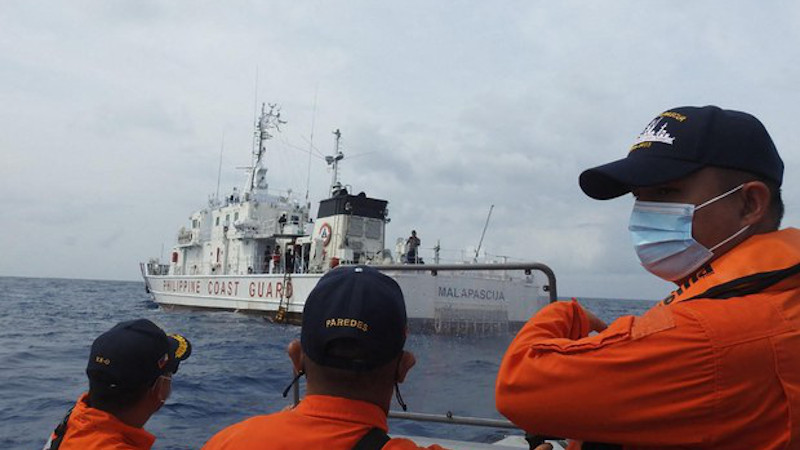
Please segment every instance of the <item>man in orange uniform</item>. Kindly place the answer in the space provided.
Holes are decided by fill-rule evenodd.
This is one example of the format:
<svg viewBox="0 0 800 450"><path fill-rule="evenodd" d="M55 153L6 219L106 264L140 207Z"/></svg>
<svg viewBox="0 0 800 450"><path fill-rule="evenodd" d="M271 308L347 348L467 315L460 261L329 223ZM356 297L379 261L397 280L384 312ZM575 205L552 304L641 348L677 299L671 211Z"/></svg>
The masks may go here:
<svg viewBox="0 0 800 450"><path fill-rule="evenodd" d="M676 291L641 317L621 317L608 327L574 301L553 303L536 314L517 335L503 358L496 385L497 410L529 432L568 437L581 441L611 443L625 448L742 449L800 449L800 231L791 228L778 231L784 208L780 194L784 166L762 122L748 114L710 106L676 108L658 115L639 136L626 158L582 172L579 183L586 194L597 199L610 199L632 191L635 201L629 227L637 254L646 270L677 285Z"/></svg>
<svg viewBox="0 0 800 450"><path fill-rule="evenodd" d="M156 437L143 429L146 422L164 403L170 394L172 376L178 369L179 363L189 357L191 350L190 342L181 335L168 335L151 321L144 319L139 319L120 323L98 337L92 345L89 360L86 371L89 379L89 392L82 395L55 431L45 446L45 450L104 450L109 449L130 450L151 449Z"/></svg>
<svg viewBox="0 0 800 450"><path fill-rule="evenodd" d="M394 280L372 268L359 266L338 268L328 272L311 292L304 307L301 340L290 343L288 352L298 376L305 374L307 378L307 395L295 408L268 415L257 416L225 428L210 439L202 449L207 450L238 449L352 449L358 443L366 448L407 449L421 448L408 439L390 439L387 435L387 416L393 392L416 361L411 353L403 350L406 336L406 311L402 292ZM430 449L442 449L437 444Z"/></svg>

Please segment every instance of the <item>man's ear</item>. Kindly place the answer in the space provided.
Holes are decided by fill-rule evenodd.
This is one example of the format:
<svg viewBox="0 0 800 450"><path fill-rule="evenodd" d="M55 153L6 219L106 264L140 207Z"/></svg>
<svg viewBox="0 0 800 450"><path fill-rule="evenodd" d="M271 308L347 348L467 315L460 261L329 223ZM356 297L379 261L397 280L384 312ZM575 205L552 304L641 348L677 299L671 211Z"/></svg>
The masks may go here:
<svg viewBox="0 0 800 450"><path fill-rule="evenodd" d="M303 358L303 354L302 347L299 340L295 339L289 343L287 348L287 352L292 362L295 372L298 373L304 370Z"/></svg>
<svg viewBox="0 0 800 450"><path fill-rule="evenodd" d="M160 376L147 391L145 397L142 398L147 400L146 401L151 412L156 411L162 407L171 394L171 381Z"/></svg>
<svg viewBox="0 0 800 450"><path fill-rule="evenodd" d="M409 371L416 363L415 357L412 353L407 351L403 351L400 357L397 372L397 382L401 383L405 381L406 376Z"/></svg>
<svg viewBox="0 0 800 450"><path fill-rule="evenodd" d="M769 189L764 182L757 181L745 183L741 191L745 199L741 215L742 226L758 224L763 220L768 213L771 196Z"/></svg>

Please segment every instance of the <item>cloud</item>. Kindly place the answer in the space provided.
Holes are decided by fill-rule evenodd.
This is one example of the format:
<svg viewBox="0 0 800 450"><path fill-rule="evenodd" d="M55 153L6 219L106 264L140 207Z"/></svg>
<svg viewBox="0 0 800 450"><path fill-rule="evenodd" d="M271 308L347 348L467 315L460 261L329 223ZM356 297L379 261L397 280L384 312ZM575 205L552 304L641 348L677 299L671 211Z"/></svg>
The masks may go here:
<svg viewBox="0 0 800 450"><path fill-rule="evenodd" d="M438 239L453 259L474 252L491 205L495 205L482 247L491 256L543 261L555 268L563 294L660 298L670 287L644 272L632 251L626 229L630 198L598 203L585 197L576 184L581 170L625 156L632 139L659 111L682 104L713 104L750 111L762 118L786 160L787 226L800 220L790 205L800 192L796 179L800 161L793 147L796 90L800 5L717 1L677 5L626 1L610 4L509 2L500 4L407 2L402 4L299 2L253 2L234 8L213 4L120 1L47 5L20 1L4 4L0 45L0 183L8 232L0 241L6 254L0 265L3 274L122 279L136 279L136 263L169 248L177 230L216 190L221 155L221 193L244 184L243 166L249 165L255 100L281 103L288 125L268 147L269 185L276 190L292 189L316 202L326 195L332 175L320 156L334 153L332 130L342 130L340 178L354 190L390 200L389 244L416 228L428 252ZM315 152L308 154L313 124Z"/></svg>

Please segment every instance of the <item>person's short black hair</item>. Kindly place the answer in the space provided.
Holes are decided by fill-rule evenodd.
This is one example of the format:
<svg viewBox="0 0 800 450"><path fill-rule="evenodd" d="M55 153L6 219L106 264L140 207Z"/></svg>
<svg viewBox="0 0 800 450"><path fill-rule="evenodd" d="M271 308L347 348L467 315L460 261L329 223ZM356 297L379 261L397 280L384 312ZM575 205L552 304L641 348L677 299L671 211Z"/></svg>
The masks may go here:
<svg viewBox="0 0 800 450"><path fill-rule="evenodd" d="M771 231L778 230L785 212L785 207L782 199L781 188L775 181L754 174L739 170L719 168L721 187L723 189L730 189L744 183L755 181L763 182L767 187L770 193L770 200L768 208L768 224L767 228Z"/></svg>
<svg viewBox="0 0 800 450"><path fill-rule="evenodd" d="M359 390L369 389L375 386L393 382L396 375L398 354L395 358L380 366L364 370L353 370L320 365L312 360L305 364L314 366L313 371L327 383L344 389ZM344 338L329 343L326 348L326 352L331 356L354 361L366 360L370 357L361 344L355 340Z"/></svg>
<svg viewBox="0 0 800 450"><path fill-rule="evenodd" d="M782 199L781 188L773 182L766 180L760 180L766 184L770 191L770 203L769 208L772 221L772 226L774 230L778 230L780 228L781 222L785 212L785 207Z"/></svg>
<svg viewBox="0 0 800 450"><path fill-rule="evenodd" d="M105 411L116 411L129 409L142 399L147 393L151 386L145 385L130 389L123 390L109 389L107 383L97 380L89 379L89 403L91 407Z"/></svg>

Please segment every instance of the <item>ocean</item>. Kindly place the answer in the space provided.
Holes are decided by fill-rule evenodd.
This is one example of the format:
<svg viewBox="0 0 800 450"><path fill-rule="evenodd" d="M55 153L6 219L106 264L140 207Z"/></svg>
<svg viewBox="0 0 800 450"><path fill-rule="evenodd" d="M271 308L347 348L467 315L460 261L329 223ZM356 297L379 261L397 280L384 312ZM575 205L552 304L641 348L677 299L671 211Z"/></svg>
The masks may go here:
<svg viewBox="0 0 800 450"><path fill-rule="evenodd" d="M87 387L85 367L90 345L94 338L118 322L141 317L150 319L167 331L184 334L193 344L193 353L174 377L172 395L163 408L152 417L145 428L157 436L155 449L198 449L211 436L224 427L250 416L280 410L290 402L280 394L292 379L292 368L285 351L288 342L299 337L299 327L269 323L260 317L229 312L186 310L164 311L145 294L143 282L127 282L0 277L0 306L6 311L0 318L0 449L40 449L55 426ZM416 355L417 363L400 389L410 411L502 419L494 409L493 390L494 380L502 355L512 336L486 337L464 337L411 334L406 347ZM487 442L508 434L508 430L390 419L390 433ZM607 322L622 315L640 314L653 305L653 301L579 299Z"/></svg>

